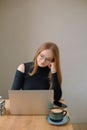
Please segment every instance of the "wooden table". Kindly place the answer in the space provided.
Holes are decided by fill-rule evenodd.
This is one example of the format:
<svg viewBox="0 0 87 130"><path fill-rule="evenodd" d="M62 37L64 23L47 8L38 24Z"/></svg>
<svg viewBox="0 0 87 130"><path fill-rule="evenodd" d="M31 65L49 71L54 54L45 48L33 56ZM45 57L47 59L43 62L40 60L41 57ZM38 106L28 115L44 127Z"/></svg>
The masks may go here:
<svg viewBox="0 0 87 130"><path fill-rule="evenodd" d="M49 124L46 120L46 116L41 115L39 116L32 116L26 115L28 116L20 115L11 115L10 112L10 105L9 100L6 100L5 107L6 105L6 114L1 116L0 117L0 130L73 130L72 125L70 121L65 125L61 126L57 126Z"/></svg>

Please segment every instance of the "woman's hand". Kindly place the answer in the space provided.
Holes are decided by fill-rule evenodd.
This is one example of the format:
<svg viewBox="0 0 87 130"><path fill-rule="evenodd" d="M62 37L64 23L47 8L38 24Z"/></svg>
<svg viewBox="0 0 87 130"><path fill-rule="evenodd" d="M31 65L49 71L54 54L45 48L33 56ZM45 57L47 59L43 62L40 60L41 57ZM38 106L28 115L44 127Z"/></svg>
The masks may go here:
<svg viewBox="0 0 87 130"><path fill-rule="evenodd" d="M51 73L56 73L56 71L57 73L56 66L55 62L51 62L48 66L51 70Z"/></svg>

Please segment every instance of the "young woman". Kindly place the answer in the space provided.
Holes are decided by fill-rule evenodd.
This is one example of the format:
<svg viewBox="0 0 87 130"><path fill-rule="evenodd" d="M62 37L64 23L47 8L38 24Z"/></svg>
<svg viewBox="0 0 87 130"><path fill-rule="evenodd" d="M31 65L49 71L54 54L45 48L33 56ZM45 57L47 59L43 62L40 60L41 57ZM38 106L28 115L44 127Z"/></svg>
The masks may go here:
<svg viewBox="0 0 87 130"><path fill-rule="evenodd" d="M54 100L58 100L57 101L61 98L62 94L61 86L62 80L61 72L60 67L59 50L56 44L51 42L47 42L47 43L42 44L37 51L35 56L33 62L24 63L18 66L15 76L14 81L12 87L13 90L18 90L22 89L23 90L39 90L54 89Z"/></svg>

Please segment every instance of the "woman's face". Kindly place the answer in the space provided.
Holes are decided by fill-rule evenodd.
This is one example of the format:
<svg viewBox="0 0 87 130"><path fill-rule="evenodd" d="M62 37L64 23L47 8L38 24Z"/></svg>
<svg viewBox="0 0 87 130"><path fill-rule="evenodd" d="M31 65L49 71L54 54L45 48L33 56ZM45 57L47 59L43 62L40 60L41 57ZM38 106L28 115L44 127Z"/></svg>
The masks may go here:
<svg viewBox="0 0 87 130"><path fill-rule="evenodd" d="M53 59L53 52L49 49L45 49L47 50L43 50L37 57L37 65L41 67L45 67L49 65L52 61Z"/></svg>

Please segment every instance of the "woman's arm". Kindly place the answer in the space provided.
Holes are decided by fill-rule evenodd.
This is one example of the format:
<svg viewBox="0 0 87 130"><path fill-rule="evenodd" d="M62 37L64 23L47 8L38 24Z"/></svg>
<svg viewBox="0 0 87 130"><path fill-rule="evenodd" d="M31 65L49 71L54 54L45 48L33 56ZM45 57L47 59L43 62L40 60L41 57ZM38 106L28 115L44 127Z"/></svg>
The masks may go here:
<svg viewBox="0 0 87 130"><path fill-rule="evenodd" d="M50 65L50 67L52 75L52 89L54 89L54 100L58 100L57 101L61 98L62 94L61 86L60 85L57 73L56 68L55 62L52 62Z"/></svg>
<svg viewBox="0 0 87 130"><path fill-rule="evenodd" d="M54 89L54 100L58 101L61 97L62 96L62 92L61 88L57 75L57 73L52 73L52 89Z"/></svg>
<svg viewBox="0 0 87 130"><path fill-rule="evenodd" d="M23 88L24 80L24 75L25 69L24 64L20 64L22 65L18 65L20 66L18 67L16 72L15 75L14 80L12 86L12 88L10 89L14 90L18 90Z"/></svg>

